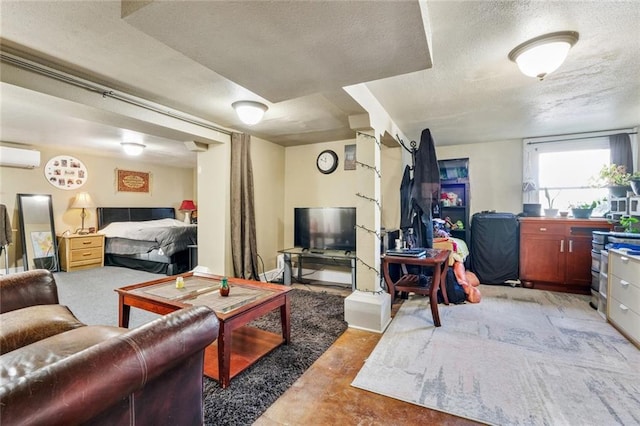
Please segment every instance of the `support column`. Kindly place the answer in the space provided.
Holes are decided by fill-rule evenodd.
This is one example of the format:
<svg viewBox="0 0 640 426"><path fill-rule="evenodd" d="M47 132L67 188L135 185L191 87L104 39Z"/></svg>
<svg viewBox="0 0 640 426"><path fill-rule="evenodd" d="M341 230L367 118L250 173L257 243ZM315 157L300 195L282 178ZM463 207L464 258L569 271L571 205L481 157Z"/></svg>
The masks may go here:
<svg viewBox="0 0 640 426"><path fill-rule="evenodd" d="M356 290L345 299L345 319L348 323L349 327L382 333L391 321L391 296L380 286L380 255L381 181L381 165L380 142L376 139L373 129L365 132L358 131L356 136L357 180L356 195L357 221L356 238L357 248L356 282Z"/></svg>
<svg viewBox="0 0 640 426"><path fill-rule="evenodd" d="M229 212L230 194L230 139L224 143L210 145L206 151L197 154L198 243L198 266L206 268L213 273L223 275L230 275L233 269L230 255L230 216Z"/></svg>

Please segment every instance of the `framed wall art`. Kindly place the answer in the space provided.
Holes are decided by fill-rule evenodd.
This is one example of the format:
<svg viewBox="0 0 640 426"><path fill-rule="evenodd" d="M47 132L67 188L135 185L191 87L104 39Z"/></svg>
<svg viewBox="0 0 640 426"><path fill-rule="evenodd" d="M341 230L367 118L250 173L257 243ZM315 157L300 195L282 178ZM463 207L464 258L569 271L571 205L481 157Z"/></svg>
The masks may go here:
<svg viewBox="0 0 640 426"><path fill-rule="evenodd" d="M349 145L345 145L345 151L344 170L356 170L356 144L351 144Z"/></svg>
<svg viewBox="0 0 640 426"><path fill-rule="evenodd" d="M146 172L132 171L119 169L115 169L116 175L116 188L117 192L127 192L146 193L150 193L150 186L151 172Z"/></svg>
<svg viewBox="0 0 640 426"><path fill-rule="evenodd" d="M66 155L61 155L50 159L45 166L44 170L45 176L50 184L57 188L65 190L72 190L77 189L84 185L88 178L88 171L84 164L78 159L74 157Z"/></svg>

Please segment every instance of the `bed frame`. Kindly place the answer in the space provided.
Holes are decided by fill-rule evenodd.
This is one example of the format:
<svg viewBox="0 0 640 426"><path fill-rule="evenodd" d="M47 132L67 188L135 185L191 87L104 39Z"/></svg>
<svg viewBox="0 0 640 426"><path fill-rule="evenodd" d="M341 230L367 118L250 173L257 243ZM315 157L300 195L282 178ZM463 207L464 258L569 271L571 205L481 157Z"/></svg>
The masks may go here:
<svg viewBox="0 0 640 426"><path fill-rule="evenodd" d="M154 250L149 253L133 255L119 255L105 253L105 265L112 266L120 266L155 273L160 273L168 275L175 275L189 270L189 254L187 249L169 256L158 254L157 250ZM142 221L170 218L176 219L175 209L171 207L143 208L109 207L97 207L98 225L98 229L101 230L109 224L115 222Z"/></svg>

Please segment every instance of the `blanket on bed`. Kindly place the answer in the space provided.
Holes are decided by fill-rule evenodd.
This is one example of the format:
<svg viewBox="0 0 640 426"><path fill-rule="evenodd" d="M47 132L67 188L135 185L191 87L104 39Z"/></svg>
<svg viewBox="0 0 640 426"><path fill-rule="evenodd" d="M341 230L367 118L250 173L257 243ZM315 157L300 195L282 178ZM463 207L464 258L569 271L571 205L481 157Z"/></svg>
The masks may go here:
<svg viewBox="0 0 640 426"><path fill-rule="evenodd" d="M197 244L197 225L191 225L189 226L175 226L147 228L129 229L126 234L116 238L107 238L106 242L105 253L112 254L133 255L135 254L148 253L154 250L158 250L158 254L162 255L171 256L178 252L186 250L188 246Z"/></svg>

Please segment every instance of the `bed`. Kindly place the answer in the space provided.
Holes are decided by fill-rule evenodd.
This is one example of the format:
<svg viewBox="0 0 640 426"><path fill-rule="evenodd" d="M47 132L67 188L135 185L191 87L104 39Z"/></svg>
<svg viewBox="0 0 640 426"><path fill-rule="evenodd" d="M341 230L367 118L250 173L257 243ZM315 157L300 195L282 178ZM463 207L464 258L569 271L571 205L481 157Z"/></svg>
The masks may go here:
<svg viewBox="0 0 640 426"><path fill-rule="evenodd" d="M197 225L188 225L176 220L175 209L170 207L152 208L100 207L97 210L99 232L105 234L105 265L124 267L169 275L175 275L189 270L189 246L197 245Z"/></svg>

